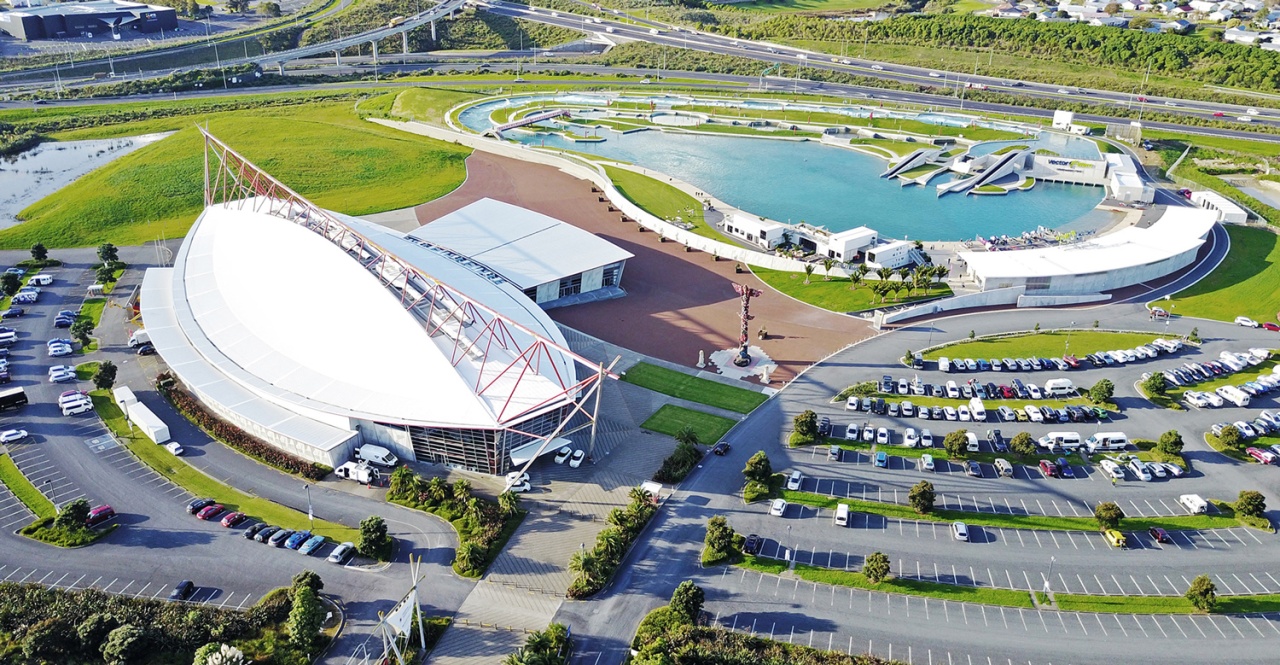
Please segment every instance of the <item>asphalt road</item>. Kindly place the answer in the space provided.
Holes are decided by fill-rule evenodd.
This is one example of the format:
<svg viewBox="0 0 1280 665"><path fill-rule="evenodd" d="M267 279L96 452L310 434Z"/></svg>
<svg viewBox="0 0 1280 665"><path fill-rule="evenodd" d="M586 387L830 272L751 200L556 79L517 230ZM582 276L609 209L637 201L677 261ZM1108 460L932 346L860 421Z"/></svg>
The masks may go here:
<svg viewBox="0 0 1280 665"><path fill-rule="evenodd" d="M409 586L408 556L423 557L426 593L422 595L424 611L452 614L475 583L455 576L449 567L457 541L451 526L433 517L345 491L341 481L313 486L310 495L316 517L355 526L367 515L383 515L397 541L396 557L388 567L361 560L357 565L339 566L323 561L334 545L328 544L310 559L288 550L278 550L238 537L251 520L232 530L193 518L184 511L191 496L137 461L126 449L114 445L92 448L86 441L109 433L92 413L64 418L55 406L59 392L91 385L50 384L45 369L64 360L46 357L43 341L66 333L51 326L54 312L78 306L86 286L93 281L91 250L55 251L67 264L48 270L56 279L24 317L4 322L19 331L20 341L9 354L13 384L25 387L31 404L0 419L0 428L23 428L33 433L30 442L10 446L11 454L25 474L59 504L83 495L94 505L107 503L116 509L121 528L89 548L66 550L38 543L5 531L0 580L36 582L70 588L96 587L110 592L163 598L177 581L191 578L199 588L192 600L227 607L246 607L305 568L317 571L325 582L325 592L343 604L348 624L325 662L344 662L370 634L379 613L388 611ZM126 345L127 333L121 309L109 307L97 332L105 347L94 356L73 358L68 365L88 359L110 359L120 367L117 385L127 385L170 426L172 437L187 449L186 462L244 491L307 511L303 482L252 461L212 441L173 410L150 387L151 375ZM117 293L126 294L141 278L141 269L155 259L152 248L121 248L121 258L131 264ZM0 502L0 521L23 511ZM23 257L11 251L3 256L7 265Z"/></svg>

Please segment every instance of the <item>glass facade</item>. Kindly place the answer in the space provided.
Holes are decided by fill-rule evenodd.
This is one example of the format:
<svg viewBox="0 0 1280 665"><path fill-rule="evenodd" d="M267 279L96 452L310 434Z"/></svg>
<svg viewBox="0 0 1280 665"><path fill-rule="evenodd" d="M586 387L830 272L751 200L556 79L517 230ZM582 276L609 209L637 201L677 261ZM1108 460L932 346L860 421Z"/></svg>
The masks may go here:
<svg viewBox="0 0 1280 665"><path fill-rule="evenodd" d="M511 429L470 429L412 426L402 427L408 432L417 460L465 469L470 471L497 475L506 473L510 466L509 451L543 436L553 433L573 407L565 404L558 409L533 417L511 426Z"/></svg>

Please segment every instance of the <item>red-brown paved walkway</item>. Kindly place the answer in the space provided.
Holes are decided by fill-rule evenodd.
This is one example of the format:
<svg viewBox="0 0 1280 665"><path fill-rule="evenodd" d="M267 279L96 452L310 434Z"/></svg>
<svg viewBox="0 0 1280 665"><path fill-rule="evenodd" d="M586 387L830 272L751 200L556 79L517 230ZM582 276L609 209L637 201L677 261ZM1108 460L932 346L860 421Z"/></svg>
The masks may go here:
<svg viewBox="0 0 1280 665"><path fill-rule="evenodd" d="M804 305L770 289L751 274L735 275L733 261L714 262L707 253L687 253L675 242L659 243L655 233L637 231L637 225L619 222L619 213L610 213L589 184L548 166L529 163L477 151L467 160L468 178L459 189L442 198L415 208L419 222L427 222L485 197L529 208L597 234L635 255L626 266L621 285L629 294L621 299L551 310L552 319L601 339L652 356L691 367L697 362L699 349L710 352L735 346L738 332L738 299L731 286L734 280L752 285L766 294L752 303L752 334L764 325L771 337L763 342L753 339L780 367L773 377L787 381L804 368L847 344L874 334L868 323Z"/></svg>

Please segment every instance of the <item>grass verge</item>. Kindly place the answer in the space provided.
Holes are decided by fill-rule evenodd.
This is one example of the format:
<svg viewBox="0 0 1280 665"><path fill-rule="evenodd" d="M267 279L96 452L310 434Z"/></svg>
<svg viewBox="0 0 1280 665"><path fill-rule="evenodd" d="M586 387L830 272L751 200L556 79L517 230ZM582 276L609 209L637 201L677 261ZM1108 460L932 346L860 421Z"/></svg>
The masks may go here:
<svg viewBox="0 0 1280 665"><path fill-rule="evenodd" d="M712 444L719 441L736 422L730 419L673 405L668 404L663 406L643 423L640 427L671 436L675 436L685 426L691 427L697 434L699 441L705 444Z"/></svg>
<svg viewBox="0 0 1280 665"><path fill-rule="evenodd" d="M1225 228L1232 244L1225 260L1207 277L1174 296L1171 302L1163 306L1177 315L1192 316L1227 321L1243 315L1265 322L1275 322L1280 308L1280 290L1274 287L1280 280L1280 238L1270 229L1250 228L1232 225Z"/></svg>
<svg viewBox="0 0 1280 665"><path fill-rule="evenodd" d="M871 289L872 281L865 281L854 287L848 278L834 277L828 280L824 277L822 267L818 265L806 284L806 275L801 272L777 271L752 266L751 270L759 278L771 287L793 298L820 308L841 313L866 310L888 303L884 301L877 303L878 297ZM951 295L951 288L944 284L935 284L919 295L888 296L896 305L931 298Z"/></svg>
<svg viewBox="0 0 1280 665"><path fill-rule="evenodd" d="M33 514L42 519L55 517L57 512L55 507L51 501L38 491L36 487L23 475L9 455L0 455L0 480Z"/></svg>
<svg viewBox="0 0 1280 665"><path fill-rule="evenodd" d="M1245 454L1242 450L1224 445L1219 438L1210 432L1204 433L1204 439L1208 445L1216 451L1235 460L1246 463L1258 463L1254 459Z"/></svg>
<svg viewBox="0 0 1280 665"><path fill-rule="evenodd" d="M964 341L939 347L923 355L928 360L936 360L940 357L985 358L1060 357L1068 353L1083 357L1087 354L1114 349L1127 349L1150 342L1158 336L1151 333L1131 333L1085 330L1074 330L1070 332L1057 331Z"/></svg>
<svg viewBox="0 0 1280 665"><path fill-rule="evenodd" d="M923 581L892 578L873 584L862 573L829 569L798 563L794 569L797 576L807 581L836 586L850 587L879 592L929 597L956 602L965 602L989 605L1032 609L1034 605L1029 592L1023 591L962 586Z"/></svg>
<svg viewBox="0 0 1280 665"><path fill-rule="evenodd" d="M83 363L76 366L76 377L78 381L90 381L96 373L100 365L100 363L96 361Z"/></svg>
<svg viewBox="0 0 1280 665"><path fill-rule="evenodd" d="M137 428L130 428L118 406L113 401L108 390L93 390L91 396L95 410L101 419L134 455L158 473L195 495L214 498L229 511L243 512L257 520L293 530L305 530L310 528L307 515L265 499L248 495L208 476L147 439ZM336 523L317 519L314 523L313 533L326 536L337 542L359 541L359 530Z"/></svg>
<svg viewBox="0 0 1280 665"><path fill-rule="evenodd" d="M748 413L767 400L767 396L759 392L727 385L647 363L641 362L627 370L622 377L625 381L663 394L724 409L741 413Z"/></svg>
<svg viewBox="0 0 1280 665"><path fill-rule="evenodd" d="M671 185L625 169L604 165L605 172L618 190L630 201L650 213L662 219L674 222L678 216L681 222L692 224L691 232L701 236L717 240L725 240L720 233L706 223L702 203L683 191Z"/></svg>
<svg viewBox="0 0 1280 665"><path fill-rule="evenodd" d="M73 548L87 546L111 533L120 526L117 522L95 529L91 529L80 526L72 528L54 526L54 518L48 517L39 520L22 528L21 534L29 538L52 545L67 548Z"/></svg>

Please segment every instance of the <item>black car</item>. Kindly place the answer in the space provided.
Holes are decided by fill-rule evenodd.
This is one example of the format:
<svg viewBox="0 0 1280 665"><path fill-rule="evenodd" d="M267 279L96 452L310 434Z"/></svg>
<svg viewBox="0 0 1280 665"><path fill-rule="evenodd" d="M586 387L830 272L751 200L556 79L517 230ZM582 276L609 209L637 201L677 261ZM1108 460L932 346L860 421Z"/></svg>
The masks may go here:
<svg viewBox="0 0 1280 665"><path fill-rule="evenodd" d="M1007 452L1009 448L1007 443L999 429L993 429L988 432L987 438L993 449L997 452Z"/></svg>
<svg viewBox="0 0 1280 665"><path fill-rule="evenodd" d="M890 394L894 392L894 382L891 376L887 375L883 375L881 381L881 392Z"/></svg>
<svg viewBox="0 0 1280 665"><path fill-rule="evenodd" d="M1058 415L1055 410L1047 406L1041 406L1040 409L1042 416L1047 423L1056 423L1058 420Z"/></svg>
<svg viewBox="0 0 1280 665"><path fill-rule="evenodd" d="M876 398L873 402L871 412L881 415L885 415L887 412L887 403L884 399Z"/></svg>
<svg viewBox="0 0 1280 665"><path fill-rule="evenodd" d="M0 312L0 319L17 318L23 316L25 313L25 309L18 307L10 307L12 308Z"/></svg>
<svg viewBox="0 0 1280 665"><path fill-rule="evenodd" d="M74 319L66 318L56 318L54 324L54 328L70 328L74 322Z"/></svg>
<svg viewBox="0 0 1280 665"><path fill-rule="evenodd" d="M833 428L829 417L823 417L819 420L818 427L818 434L825 437L830 435Z"/></svg>
<svg viewBox="0 0 1280 665"><path fill-rule="evenodd" d="M762 545L763 541L757 534L751 534L746 537L743 547L743 551L745 554L754 555L758 553Z"/></svg>
<svg viewBox="0 0 1280 665"><path fill-rule="evenodd" d="M10 383L11 379L10 375L8 371L0 371L0 384Z"/></svg>
<svg viewBox="0 0 1280 665"><path fill-rule="evenodd" d="M140 356L154 355L156 352L154 345L150 343L146 343L139 346L136 350L136 354Z"/></svg>
<svg viewBox="0 0 1280 665"><path fill-rule="evenodd" d="M281 531L281 527L275 526L267 526L267 527L260 529L253 537L256 542L264 543L276 533Z"/></svg>
<svg viewBox="0 0 1280 665"><path fill-rule="evenodd" d="M187 510L188 514L195 514L206 507L217 503L212 498L198 498L192 500L187 506Z"/></svg>
<svg viewBox="0 0 1280 665"><path fill-rule="evenodd" d="M716 444L712 449L713 453L718 456L723 456L728 454L731 450L731 445L727 442L722 441Z"/></svg>
<svg viewBox="0 0 1280 665"><path fill-rule="evenodd" d="M248 527L242 534L245 539L253 539L257 534L268 526L266 523L258 522Z"/></svg>
<svg viewBox="0 0 1280 665"><path fill-rule="evenodd" d="M271 546L279 548L284 546L285 542L296 533L292 530L286 529L282 529L269 536L268 542Z"/></svg>
<svg viewBox="0 0 1280 665"><path fill-rule="evenodd" d="M195 587L192 581L188 580L183 580L177 584L171 592L169 596L169 601L180 601L187 600L193 594Z"/></svg>

